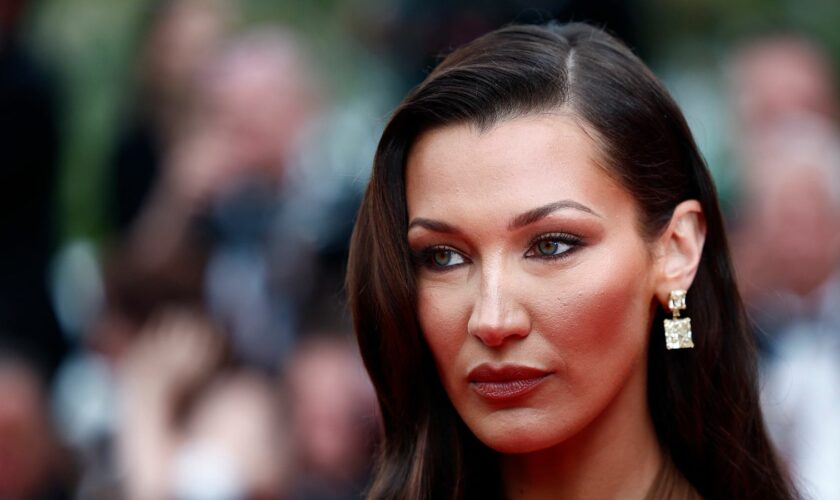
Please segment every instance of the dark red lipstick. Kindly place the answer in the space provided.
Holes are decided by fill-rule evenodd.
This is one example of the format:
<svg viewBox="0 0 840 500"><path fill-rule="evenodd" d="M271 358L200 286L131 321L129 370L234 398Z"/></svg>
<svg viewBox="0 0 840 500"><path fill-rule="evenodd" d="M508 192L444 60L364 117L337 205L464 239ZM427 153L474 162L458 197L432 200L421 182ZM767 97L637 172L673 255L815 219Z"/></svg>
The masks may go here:
<svg viewBox="0 0 840 500"><path fill-rule="evenodd" d="M531 392L543 382L553 372L521 365L494 365L485 363L478 366L469 372L468 379L472 387L480 396L493 401L501 401L517 399Z"/></svg>

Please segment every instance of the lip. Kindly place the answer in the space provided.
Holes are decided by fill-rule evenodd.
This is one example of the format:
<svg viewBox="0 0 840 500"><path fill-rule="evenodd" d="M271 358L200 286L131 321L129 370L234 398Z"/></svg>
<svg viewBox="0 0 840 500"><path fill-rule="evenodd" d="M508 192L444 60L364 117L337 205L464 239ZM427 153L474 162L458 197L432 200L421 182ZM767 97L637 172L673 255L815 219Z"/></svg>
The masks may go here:
<svg viewBox="0 0 840 500"><path fill-rule="evenodd" d="M506 364L502 365L495 365L486 363L478 366L468 373L468 380L473 390L484 398L493 401L501 401L512 400L523 397L535 389L554 372L523 365Z"/></svg>

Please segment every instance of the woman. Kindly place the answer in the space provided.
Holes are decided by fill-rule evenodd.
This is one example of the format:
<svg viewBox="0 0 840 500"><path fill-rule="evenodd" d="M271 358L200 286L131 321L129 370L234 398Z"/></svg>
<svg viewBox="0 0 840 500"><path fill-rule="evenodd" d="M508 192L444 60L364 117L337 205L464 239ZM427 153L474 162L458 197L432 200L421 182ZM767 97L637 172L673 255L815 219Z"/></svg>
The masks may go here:
<svg viewBox="0 0 840 500"><path fill-rule="evenodd" d="M401 104L384 131L352 241L347 287L363 357L379 395L385 438L369 498L791 498L793 494L767 439L757 400L753 347L734 280L714 186L679 109L649 70L621 43L589 25L510 26L482 37L449 55ZM680 316L680 290L688 290L684 321L663 325L667 309Z"/></svg>

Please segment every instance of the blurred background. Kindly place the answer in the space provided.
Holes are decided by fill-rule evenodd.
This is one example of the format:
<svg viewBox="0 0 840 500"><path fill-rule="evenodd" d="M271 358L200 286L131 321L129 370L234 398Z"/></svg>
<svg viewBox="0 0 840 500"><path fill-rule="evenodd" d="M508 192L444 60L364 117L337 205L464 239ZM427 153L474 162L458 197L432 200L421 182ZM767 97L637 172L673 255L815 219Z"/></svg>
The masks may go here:
<svg viewBox="0 0 840 500"><path fill-rule="evenodd" d="M377 434L376 399L357 354L341 289L347 242L378 138L390 111L447 51L485 32L511 22L590 21L620 36L653 68L680 102L717 182L728 221L739 280L761 348L762 396L773 437L807 498L840 499L840 259L840 142L837 65L840 54L840 3L827 0L558 0L343 0L0 0L0 451L0 499L358 499L366 483Z"/></svg>

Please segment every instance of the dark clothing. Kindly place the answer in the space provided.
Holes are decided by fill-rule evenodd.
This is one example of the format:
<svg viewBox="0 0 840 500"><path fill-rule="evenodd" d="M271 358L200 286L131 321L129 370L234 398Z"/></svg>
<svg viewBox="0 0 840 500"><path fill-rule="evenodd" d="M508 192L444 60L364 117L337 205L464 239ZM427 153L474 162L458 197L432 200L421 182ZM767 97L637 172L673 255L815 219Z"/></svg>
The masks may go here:
<svg viewBox="0 0 840 500"><path fill-rule="evenodd" d="M49 376L54 371L66 350L47 292L47 270L53 243L52 214L58 143L54 87L21 47L11 41L0 47L0 158L0 269L0 349L9 349L32 360Z"/></svg>
<svg viewBox="0 0 840 500"><path fill-rule="evenodd" d="M122 235L129 229L145 204L158 176L162 154L162 147L158 136L149 118L137 115L119 138L108 173L108 205L107 210L111 220L109 221L117 234Z"/></svg>

